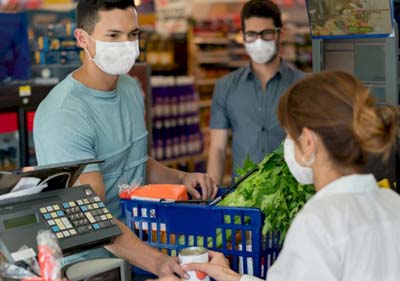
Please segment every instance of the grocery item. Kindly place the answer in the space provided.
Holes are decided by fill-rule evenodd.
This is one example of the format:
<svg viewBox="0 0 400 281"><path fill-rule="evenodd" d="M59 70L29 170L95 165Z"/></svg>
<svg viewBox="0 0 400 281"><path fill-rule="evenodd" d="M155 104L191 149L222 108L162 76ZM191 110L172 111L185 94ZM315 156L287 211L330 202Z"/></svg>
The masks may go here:
<svg viewBox="0 0 400 281"><path fill-rule="evenodd" d="M208 257L208 251L206 248L202 247L189 247L181 250L179 254L179 261L181 265L194 262L195 263L203 263L208 262L209 258ZM190 277L187 281L210 281L210 278L204 272L198 271L189 271L188 273Z"/></svg>
<svg viewBox="0 0 400 281"><path fill-rule="evenodd" d="M247 178L244 182L240 184L236 190L224 198L218 205L221 206L230 206L253 207L259 208L263 213L265 217L262 233L265 235L269 232L279 232L281 236L281 242L282 242L293 219L310 197L315 193L315 189L313 185L305 185L299 184L291 174L287 165L284 160L283 147L281 144L274 152L267 154L262 162L258 164L253 163L248 157L244 162L243 167L238 169L239 177L258 166L259 170Z"/></svg>

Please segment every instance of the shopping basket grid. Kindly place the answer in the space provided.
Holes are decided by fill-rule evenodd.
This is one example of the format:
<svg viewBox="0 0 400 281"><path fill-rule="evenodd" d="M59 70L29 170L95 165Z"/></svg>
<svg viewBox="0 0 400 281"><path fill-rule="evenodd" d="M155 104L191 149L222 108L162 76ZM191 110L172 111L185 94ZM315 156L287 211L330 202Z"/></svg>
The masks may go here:
<svg viewBox="0 0 400 281"><path fill-rule="evenodd" d="M127 226L135 232L141 240L167 254L177 256L180 249L191 246L201 246L224 253L233 269L243 274L247 273L264 279L267 269L277 258L279 251L279 235L269 234L262 239L261 231L262 227L262 214L260 210L255 208L246 208L167 203L141 200L131 200L121 199L122 213L126 216Z"/></svg>

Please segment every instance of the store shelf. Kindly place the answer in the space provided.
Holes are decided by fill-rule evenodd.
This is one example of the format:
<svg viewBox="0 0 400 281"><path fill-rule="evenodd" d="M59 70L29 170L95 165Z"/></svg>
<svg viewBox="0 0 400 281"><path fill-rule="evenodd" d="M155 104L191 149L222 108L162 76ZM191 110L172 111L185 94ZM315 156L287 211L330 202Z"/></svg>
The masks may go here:
<svg viewBox="0 0 400 281"><path fill-rule="evenodd" d="M249 65L249 61L247 60L243 60L241 61L232 61L227 64L227 66L234 68L238 68L246 66L248 63Z"/></svg>
<svg viewBox="0 0 400 281"><path fill-rule="evenodd" d="M43 5L42 10L59 11L63 12L73 10L75 10L77 3L61 3L59 4L49 4Z"/></svg>
<svg viewBox="0 0 400 281"><path fill-rule="evenodd" d="M219 57L221 58L213 57L205 57L203 58L198 58L197 63L200 64L226 64L230 63L230 61L229 57Z"/></svg>
<svg viewBox="0 0 400 281"><path fill-rule="evenodd" d="M198 154L194 154L182 157L181 157L165 160L158 161L161 163L168 166L173 165L178 163L191 162L203 161L207 159L208 157L208 152L206 151L203 152Z"/></svg>
<svg viewBox="0 0 400 281"><path fill-rule="evenodd" d="M232 4L239 3L243 3L247 1L245 0L192 0L193 3L198 4L212 4L225 3Z"/></svg>
<svg viewBox="0 0 400 281"><path fill-rule="evenodd" d="M230 41L226 38L209 38L203 37L205 38L197 37L195 38L194 39L194 43L197 44L208 44L223 45L227 45L229 42Z"/></svg>
<svg viewBox="0 0 400 281"><path fill-rule="evenodd" d="M200 108L207 108L211 107L212 103L212 100L200 100L199 105Z"/></svg>
<svg viewBox="0 0 400 281"><path fill-rule="evenodd" d="M198 86L204 86L215 85L215 84L217 80L218 79L212 78L206 78L202 79L196 79L195 84Z"/></svg>

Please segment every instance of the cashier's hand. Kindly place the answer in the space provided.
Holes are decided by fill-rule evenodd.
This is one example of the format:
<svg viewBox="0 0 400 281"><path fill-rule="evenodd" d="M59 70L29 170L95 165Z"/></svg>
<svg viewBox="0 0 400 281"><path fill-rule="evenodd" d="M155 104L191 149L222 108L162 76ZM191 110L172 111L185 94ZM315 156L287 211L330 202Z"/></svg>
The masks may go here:
<svg viewBox="0 0 400 281"><path fill-rule="evenodd" d="M211 199L215 197L217 193L218 189L216 185L214 183L212 179L208 174L198 173L186 173L182 180L182 184L185 185L188 192L190 194L196 199ZM195 189L197 186L201 186L202 195Z"/></svg>
<svg viewBox="0 0 400 281"><path fill-rule="evenodd" d="M210 259L211 259L209 263L192 263L183 265L184 271L201 271L218 281L240 281L241 275L237 273L230 269L228 260L224 256L223 254L209 250L209 255Z"/></svg>

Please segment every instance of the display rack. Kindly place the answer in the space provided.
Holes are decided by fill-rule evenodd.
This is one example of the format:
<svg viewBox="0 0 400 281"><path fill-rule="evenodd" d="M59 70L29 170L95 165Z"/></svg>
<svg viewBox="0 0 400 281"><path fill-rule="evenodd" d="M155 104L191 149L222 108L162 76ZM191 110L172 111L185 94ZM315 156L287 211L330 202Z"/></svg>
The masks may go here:
<svg viewBox="0 0 400 281"><path fill-rule="evenodd" d="M43 85L27 82L20 82L14 84L4 85L0 85L0 112L13 112L17 114L18 136L18 166L22 167L30 165L30 155L29 150L30 142L29 144L28 122L27 118L28 112L34 111L40 103L47 95L50 90L54 87L54 84Z"/></svg>

